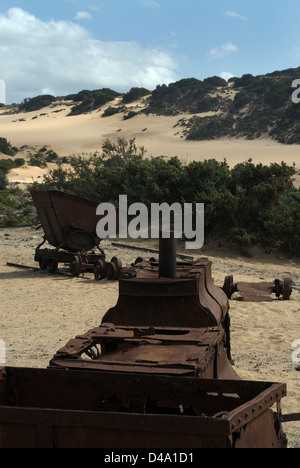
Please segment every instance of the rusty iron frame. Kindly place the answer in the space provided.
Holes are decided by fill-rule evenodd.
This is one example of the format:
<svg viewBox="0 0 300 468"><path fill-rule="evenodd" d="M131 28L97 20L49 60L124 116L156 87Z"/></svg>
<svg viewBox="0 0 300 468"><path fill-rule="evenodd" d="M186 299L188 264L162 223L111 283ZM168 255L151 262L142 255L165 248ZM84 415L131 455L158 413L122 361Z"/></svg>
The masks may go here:
<svg viewBox="0 0 300 468"><path fill-rule="evenodd" d="M234 280L233 275L229 275L225 277L223 289L229 299L231 299L233 294L238 292L242 300L246 302L266 302L273 301L272 293L276 295L277 299L288 300L290 299L292 292L292 283L291 278L286 277L282 280L276 279L272 282L239 282L235 283Z"/></svg>
<svg viewBox="0 0 300 468"><path fill-rule="evenodd" d="M250 440L253 448L287 447L287 441L279 423L281 415L281 401L286 395L286 386L281 384L235 380L223 381L185 377L133 374L44 369L3 368L0 372L0 447L63 447L84 448L88 447L121 448L135 447L144 448L166 448L172 446L178 448L232 448L249 447ZM272 411L275 405L277 412Z"/></svg>
<svg viewBox="0 0 300 468"><path fill-rule="evenodd" d="M58 351L50 362L50 367L118 372L197 376L203 378L225 378L237 379L238 377L228 360L225 345L225 333L222 327L195 329L160 327L162 328L148 327L149 328L115 326L111 324L104 324L92 330L71 340L62 348Z"/></svg>

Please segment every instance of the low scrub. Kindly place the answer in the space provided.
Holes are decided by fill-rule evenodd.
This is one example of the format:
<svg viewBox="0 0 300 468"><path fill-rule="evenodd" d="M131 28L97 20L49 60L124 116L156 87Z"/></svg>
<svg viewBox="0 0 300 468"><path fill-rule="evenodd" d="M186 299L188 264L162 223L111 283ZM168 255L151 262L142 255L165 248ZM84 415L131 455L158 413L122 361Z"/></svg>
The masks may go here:
<svg viewBox="0 0 300 468"><path fill-rule="evenodd" d="M144 158L145 149L136 147L134 140L118 139L117 143L106 141L103 147L103 154L88 158L71 158L71 167L67 170L60 166L45 177L43 187L64 191L93 200L99 203L104 202L118 203L120 194L127 194L129 204L139 201L149 206L153 203L205 203L205 220L206 236L220 235L227 239L236 243L244 250L253 245L261 244L269 254L276 249L283 249L291 255L300 254L300 190L294 187L293 178L296 172L294 167L284 163L267 166L262 164L254 164L252 159L230 168L226 161L220 162L213 159L184 165L178 158Z"/></svg>

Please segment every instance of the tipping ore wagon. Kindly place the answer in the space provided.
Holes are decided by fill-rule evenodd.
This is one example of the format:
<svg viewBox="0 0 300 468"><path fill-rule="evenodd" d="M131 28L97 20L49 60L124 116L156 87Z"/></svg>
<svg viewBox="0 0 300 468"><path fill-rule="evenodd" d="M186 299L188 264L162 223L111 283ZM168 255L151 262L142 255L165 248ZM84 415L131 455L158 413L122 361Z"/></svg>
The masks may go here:
<svg viewBox="0 0 300 468"><path fill-rule="evenodd" d="M31 193L44 233L44 241L36 248L35 255L35 259L39 264L41 269L47 269L51 272L55 272L60 263L69 265L72 276L78 276L85 271L94 271L96 265L105 261L105 253L100 247L101 239L97 236L96 227L101 217L96 214L98 204L94 202L62 192L53 190L46 191L34 190ZM54 249L42 248L47 241Z"/></svg>

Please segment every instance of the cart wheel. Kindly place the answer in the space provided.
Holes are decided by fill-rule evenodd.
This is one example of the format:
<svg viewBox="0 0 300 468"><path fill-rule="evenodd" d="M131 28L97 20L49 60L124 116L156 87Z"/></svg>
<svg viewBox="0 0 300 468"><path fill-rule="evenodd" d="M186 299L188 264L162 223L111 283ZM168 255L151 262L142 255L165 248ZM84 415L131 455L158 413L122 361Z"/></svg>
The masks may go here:
<svg viewBox="0 0 300 468"><path fill-rule="evenodd" d="M122 264L121 260L117 257L113 257L111 260L111 262L113 262L117 264L118 268L122 269L120 268L122 268Z"/></svg>
<svg viewBox="0 0 300 468"><path fill-rule="evenodd" d="M145 261L146 261L146 259L142 257L138 257L135 261L134 264L136 265Z"/></svg>
<svg viewBox="0 0 300 468"><path fill-rule="evenodd" d="M82 270L82 260L80 256L78 255L77 255L73 257L70 263L70 270L71 274L75 277L78 277L80 274Z"/></svg>
<svg viewBox="0 0 300 468"><path fill-rule="evenodd" d="M151 257L149 260L150 263L158 263L158 261L155 257Z"/></svg>
<svg viewBox="0 0 300 468"><path fill-rule="evenodd" d="M110 280L118 280L120 276L122 265L121 261L116 257L111 258L111 262L107 264L107 278Z"/></svg>
<svg viewBox="0 0 300 468"><path fill-rule="evenodd" d="M47 269L49 264L49 260L47 258L43 257L39 259L39 265L41 270L45 270Z"/></svg>
<svg viewBox="0 0 300 468"><path fill-rule="evenodd" d="M95 261L94 270L94 275L96 280L102 280L102 279L106 278L107 272L107 263L104 261L106 260L100 260L96 262Z"/></svg>
<svg viewBox="0 0 300 468"><path fill-rule="evenodd" d="M276 296L279 300L282 292L282 290L281 281L279 279L275 279L273 291L276 295Z"/></svg>
<svg viewBox="0 0 300 468"><path fill-rule="evenodd" d="M49 273L53 273L57 271L58 267L58 261L57 261L53 259L51 259L48 263L48 269Z"/></svg>
<svg viewBox="0 0 300 468"><path fill-rule="evenodd" d="M289 300L292 293L291 280L290 278L286 277L285 279L284 277L282 289L283 300Z"/></svg>
<svg viewBox="0 0 300 468"><path fill-rule="evenodd" d="M230 275L225 277L225 281L224 283L223 290L229 299L231 299L233 292L233 275Z"/></svg>

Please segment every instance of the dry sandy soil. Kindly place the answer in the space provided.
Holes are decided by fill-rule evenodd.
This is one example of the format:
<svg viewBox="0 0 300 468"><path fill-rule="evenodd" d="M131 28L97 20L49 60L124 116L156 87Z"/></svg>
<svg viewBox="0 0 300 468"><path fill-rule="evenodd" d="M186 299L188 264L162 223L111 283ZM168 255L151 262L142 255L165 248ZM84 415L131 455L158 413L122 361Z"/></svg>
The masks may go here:
<svg viewBox="0 0 300 468"><path fill-rule="evenodd" d="M45 368L56 351L77 335L99 325L105 312L116 303L118 295L118 283L105 280L97 283L91 274L76 278L56 274L52 275L40 270L24 270L7 266L7 262L19 263L35 267L34 251L41 239L41 233L33 228L0 229L0 278L1 282L0 299L1 306L0 323L0 339L6 342L6 365L17 367L34 367ZM289 395L283 401L283 413L300 412L299 385L300 375L292 361L292 344L296 339L300 339L300 292L294 290L290 301L280 301L275 298L272 302L258 303L242 303L236 296L231 300L232 342L236 371L243 379L287 383ZM276 278L291 276L296 285L300 284L299 262L293 260L261 255L246 259L233 252L212 245L206 247L196 256L208 256L213 262L213 275L217 286L223 286L225 275L233 274L236 281L272 281ZM123 265L132 263L141 253L137 251L113 246L106 240L103 244L108 259L116 255L122 259ZM289 423L285 425L290 447L300 448L300 423ZM143 256L149 258L154 254L145 252ZM158 248L152 242L151 248Z"/></svg>

